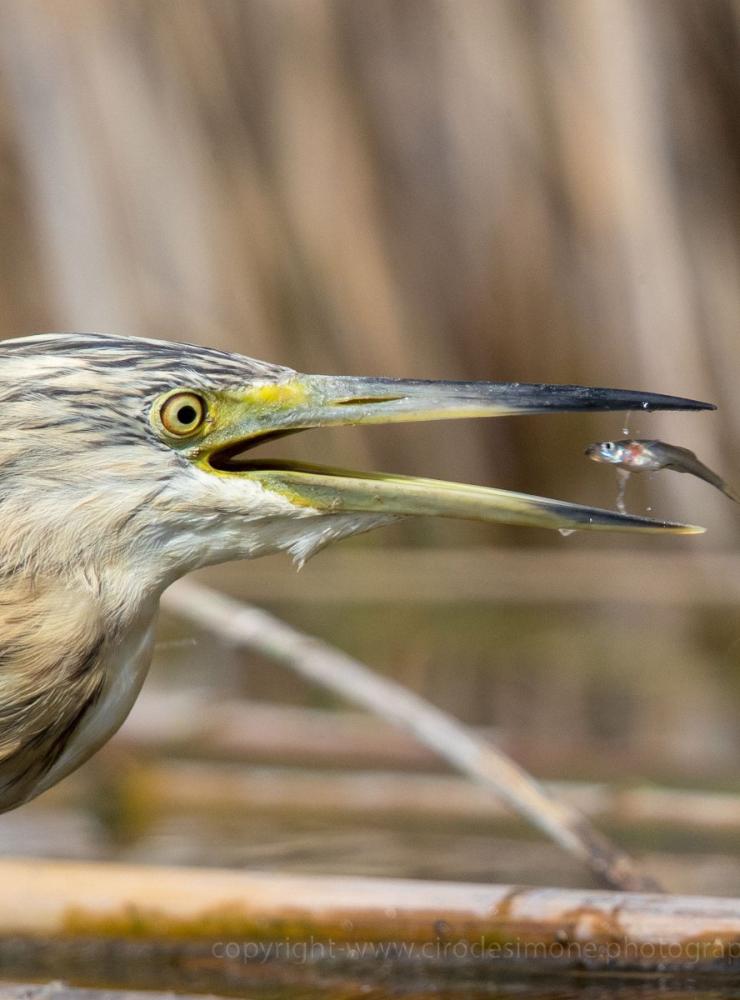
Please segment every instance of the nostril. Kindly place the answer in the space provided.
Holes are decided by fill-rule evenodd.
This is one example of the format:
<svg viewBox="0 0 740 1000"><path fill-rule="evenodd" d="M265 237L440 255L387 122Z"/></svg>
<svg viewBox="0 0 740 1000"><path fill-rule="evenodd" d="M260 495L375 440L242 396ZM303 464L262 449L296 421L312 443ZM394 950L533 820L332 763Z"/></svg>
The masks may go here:
<svg viewBox="0 0 740 1000"><path fill-rule="evenodd" d="M384 403L402 400L405 396L379 396L377 397L362 397L336 401L333 405L341 406L376 404Z"/></svg>

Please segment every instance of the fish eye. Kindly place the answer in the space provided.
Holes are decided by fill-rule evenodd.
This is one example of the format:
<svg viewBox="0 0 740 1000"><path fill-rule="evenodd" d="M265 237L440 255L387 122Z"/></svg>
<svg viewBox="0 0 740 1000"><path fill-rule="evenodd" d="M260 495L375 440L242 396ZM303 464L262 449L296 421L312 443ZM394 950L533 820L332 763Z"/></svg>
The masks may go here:
<svg viewBox="0 0 740 1000"><path fill-rule="evenodd" d="M604 442L603 447L605 451L613 451L615 448L615 443L611 441L606 441L608 442Z"/></svg>
<svg viewBox="0 0 740 1000"><path fill-rule="evenodd" d="M189 436L199 429L205 420L207 409L205 400L200 396L192 392L182 391L169 396L160 407L159 416L162 426L169 434L179 437Z"/></svg>

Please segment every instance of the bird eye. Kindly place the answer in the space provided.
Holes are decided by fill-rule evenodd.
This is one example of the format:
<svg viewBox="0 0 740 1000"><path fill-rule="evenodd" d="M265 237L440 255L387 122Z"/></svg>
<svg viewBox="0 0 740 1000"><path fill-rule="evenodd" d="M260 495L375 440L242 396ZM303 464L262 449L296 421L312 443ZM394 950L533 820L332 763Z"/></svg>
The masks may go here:
<svg viewBox="0 0 740 1000"><path fill-rule="evenodd" d="M180 437L188 436L196 431L204 421L206 414L206 404L202 397L190 392L180 392L171 396L165 401L160 410L160 417L162 425L168 433Z"/></svg>

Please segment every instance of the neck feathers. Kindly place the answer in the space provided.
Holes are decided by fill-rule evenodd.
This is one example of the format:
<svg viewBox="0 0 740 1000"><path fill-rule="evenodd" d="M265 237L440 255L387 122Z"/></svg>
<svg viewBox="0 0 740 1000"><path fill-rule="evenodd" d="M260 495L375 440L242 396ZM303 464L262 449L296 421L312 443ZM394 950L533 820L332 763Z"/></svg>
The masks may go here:
<svg viewBox="0 0 740 1000"><path fill-rule="evenodd" d="M62 581L15 576L0 582L0 812L11 808L33 796L44 777L68 746L78 729L101 695L105 679L104 662L108 639L99 607L89 593Z"/></svg>

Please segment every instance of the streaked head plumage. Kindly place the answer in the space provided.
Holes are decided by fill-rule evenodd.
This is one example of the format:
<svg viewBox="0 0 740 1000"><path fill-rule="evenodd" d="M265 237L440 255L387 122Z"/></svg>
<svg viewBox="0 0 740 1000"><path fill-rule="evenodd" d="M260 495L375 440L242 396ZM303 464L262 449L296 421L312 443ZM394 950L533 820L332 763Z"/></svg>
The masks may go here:
<svg viewBox="0 0 740 1000"><path fill-rule="evenodd" d="M209 560L226 547L226 554L248 556L271 544L267 535L259 546L244 528L245 518L294 513L281 497L266 495L257 483L237 483L206 474L182 454L182 441L163 432L152 412L156 401L181 391L241 392L253 385L272 386L295 375L290 369L205 347L153 340L84 333L80 334L43 334L0 343L0 401L4 426L0 436L0 571L19 564L43 566L45 572L65 572L71 561L97 572L131 563L131 547L140 553L133 561L140 580L168 582L170 577ZM229 553L223 532L235 534L235 552ZM212 552L208 545L209 533L219 534ZM287 536L284 548L295 540Z"/></svg>

